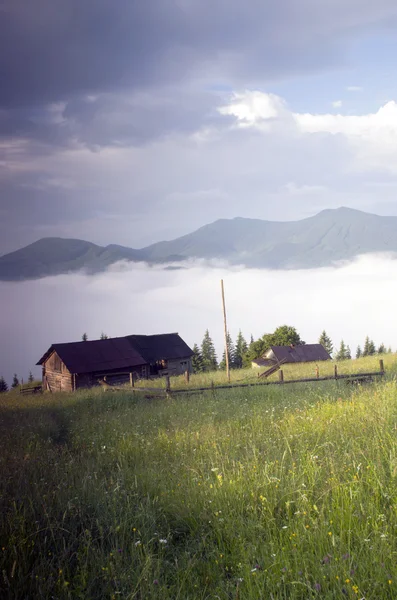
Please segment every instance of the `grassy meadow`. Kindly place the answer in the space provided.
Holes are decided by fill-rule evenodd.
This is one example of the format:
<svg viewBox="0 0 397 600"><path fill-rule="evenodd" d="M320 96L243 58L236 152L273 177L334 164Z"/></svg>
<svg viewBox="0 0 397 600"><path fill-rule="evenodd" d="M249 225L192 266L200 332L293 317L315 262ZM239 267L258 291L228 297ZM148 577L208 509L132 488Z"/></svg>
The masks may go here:
<svg viewBox="0 0 397 600"><path fill-rule="evenodd" d="M338 598L397 598L397 390L391 365L386 380L365 386L349 387L344 381L220 390L199 395L153 400L135 397L129 392L104 392L100 390L79 393L22 397L12 393L0 395L0 598L220 600Z"/></svg>

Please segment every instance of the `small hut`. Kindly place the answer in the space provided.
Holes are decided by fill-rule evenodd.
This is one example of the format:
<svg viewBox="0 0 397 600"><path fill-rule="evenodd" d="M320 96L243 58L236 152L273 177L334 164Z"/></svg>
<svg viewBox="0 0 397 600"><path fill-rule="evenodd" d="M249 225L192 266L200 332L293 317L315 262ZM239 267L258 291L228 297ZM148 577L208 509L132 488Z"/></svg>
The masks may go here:
<svg viewBox="0 0 397 600"><path fill-rule="evenodd" d="M126 384L131 379L155 377L181 374L192 369L191 360L193 352L177 333L145 336L137 335L99 340L53 344L36 364L42 366L42 375L43 389L54 392L59 391L73 391L77 389L91 387L98 384L99 380L105 378L108 383Z"/></svg>

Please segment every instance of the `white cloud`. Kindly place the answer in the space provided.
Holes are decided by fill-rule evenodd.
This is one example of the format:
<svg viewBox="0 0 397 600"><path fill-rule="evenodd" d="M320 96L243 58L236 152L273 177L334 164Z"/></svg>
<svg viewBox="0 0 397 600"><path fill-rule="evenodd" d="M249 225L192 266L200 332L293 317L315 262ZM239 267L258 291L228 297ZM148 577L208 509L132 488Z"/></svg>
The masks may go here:
<svg viewBox="0 0 397 600"><path fill-rule="evenodd" d="M229 327L233 338L241 328L247 338L251 333L256 337L284 323L295 325L306 342L316 342L321 331L325 328L337 346L342 338L353 350L368 335L378 343L396 345L395 336L384 314L393 314L397 288L397 261L382 255L375 256L367 255L339 268L293 271L271 271L223 267L219 265L210 268L199 262L188 270L166 271L141 265L115 266L106 273L90 277L82 274L67 275L20 283L0 283L0 338L8 340L7 349L0 357L0 372L9 382L14 372L26 378L30 370L51 343L79 340L83 332L87 332L90 339L98 338L102 330L112 337L134 333L152 333L178 331L190 345L200 341L207 326L214 339L219 354L222 350L223 332L219 279L224 278ZM379 311L379 298L382 298L382 311Z"/></svg>
<svg viewBox="0 0 397 600"><path fill-rule="evenodd" d="M284 100L279 96L269 93L265 93L257 91L244 91L246 92L233 94L230 103L218 109L220 114L235 116L240 127L244 127L257 126L266 127L268 123L288 114Z"/></svg>
<svg viewBox="0 0 397 600"><path fill-rule="evenodd" d="M332 106L335 108L340 108L342 106L342 102L341 100L337 100L332 102Z"/></svg>

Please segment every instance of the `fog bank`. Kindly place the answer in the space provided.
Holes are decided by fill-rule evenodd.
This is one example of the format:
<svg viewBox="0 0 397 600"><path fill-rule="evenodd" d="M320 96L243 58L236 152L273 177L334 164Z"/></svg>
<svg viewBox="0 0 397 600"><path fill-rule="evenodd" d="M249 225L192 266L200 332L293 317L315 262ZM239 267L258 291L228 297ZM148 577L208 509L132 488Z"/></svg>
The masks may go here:
<svg viewBox="0 0 397 600"><path fill-rule="evenodd" d="M113 337L135 333L140 334L178 331L188 344L200 343L205 329L209 328L218 352L222 352L223 328L220 288L220 279L224 278L229 329L234 339L240 328L248 339L252 332L255 338L283 324L294 325L307 343L316 342L324 327L337 347L342 337L355 353L357 344L362 344L367 334L378 344L382 342L396 350L397 332L393 320L395 300L397 296L397 261L388 255L366 255L349 264L336 268L294 271L268 271L197 263L187 269L165 270L140 264L116 265L100 275L72 274L19 283L0 283L0 372L10 385L14 371L26 380L30 369L36 375L40 375L40 369L33 366L52 343L77 341L86 331L89 339L98 339L102 331Z"/></svg>

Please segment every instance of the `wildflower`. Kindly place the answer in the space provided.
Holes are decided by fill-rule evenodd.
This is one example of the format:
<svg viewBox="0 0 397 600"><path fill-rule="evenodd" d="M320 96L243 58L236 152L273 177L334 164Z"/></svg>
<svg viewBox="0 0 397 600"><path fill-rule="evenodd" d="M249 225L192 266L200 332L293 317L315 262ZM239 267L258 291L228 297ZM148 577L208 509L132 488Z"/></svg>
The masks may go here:
<svg viewBox="0 0 397 600"><path fill-rule="evenodd" d="M390 578L388 581L389 586L390 585L392 584L392 580Z"/></svg>
<svg viewBox="0 0 397 600"><path fill-rule="evenodd" d="M141 546L141 542L139 539L136 543L135 541L135 545L136 547Z"/></svg>
<svg viewBox="0 0 397 600"><path fill-rule="evenodd" d="M163 545L166 545L168 543L167 539L159 539L159 543Z"/></svg>
<svg viewBox="0 0 397 600"><path fill-rule="evenodd" d="M315 583L314 585L314 589L318 592L320 592L321 591L321 587L320 583Z"/></svg>
<svg viewBox="0 0 397 600"><path fill-rule="evenodd" d="M156 578L153 582L154 585L158 585L159 583L157 579Z"/></svg>
<svg viewBox="0 0 397 600"><path fill-rule="evenodd" d="M342 557L344 560L348 560L350 558L350 554L348 553L346 553L342 555Z"/></svg>

